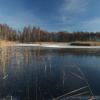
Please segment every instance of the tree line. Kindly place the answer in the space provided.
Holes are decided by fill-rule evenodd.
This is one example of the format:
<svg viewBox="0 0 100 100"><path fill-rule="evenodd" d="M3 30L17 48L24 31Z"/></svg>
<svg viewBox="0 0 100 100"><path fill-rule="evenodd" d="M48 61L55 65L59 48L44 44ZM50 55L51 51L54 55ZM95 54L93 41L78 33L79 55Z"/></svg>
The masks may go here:
<svg viewBox="0 0 100 100"><path fill-rule="evenodd" d="M24 27L22 31L19 31L15 30L7 25L8 24L0 24L0 40L7 40L12 41L27 42L64 42L79 41L96 41L100 40L100 32L66 32L68 31L64 32L63 31L61 32L48 32L36 27L32 27L28 26L29 27Z"/></svg>

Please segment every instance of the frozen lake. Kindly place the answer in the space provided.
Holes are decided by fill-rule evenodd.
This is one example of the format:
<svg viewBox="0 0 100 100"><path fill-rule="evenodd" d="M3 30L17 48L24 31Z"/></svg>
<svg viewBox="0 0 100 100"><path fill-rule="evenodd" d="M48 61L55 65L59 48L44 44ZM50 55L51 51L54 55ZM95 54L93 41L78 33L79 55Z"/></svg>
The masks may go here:
<svg viewBox="0 0 100 100"><path fill-rule="evenodd" d="M85 49L59 48L34 46L18 46L12 47L8 47L1 49L0 50L0 100L4 100L2 99L9 100L66 100L63 98L67 98L69 100L80 100L78 97L83 97L85 98L81 100L86 100L92 96L99 96L100 94L100 87L99 89L100 81L100 49L91 50L91 49L87 50ZM73 97L77 97L77 98L78 99L72 99ZM98 99L95 100L99 100L100 98Z"/></svg>

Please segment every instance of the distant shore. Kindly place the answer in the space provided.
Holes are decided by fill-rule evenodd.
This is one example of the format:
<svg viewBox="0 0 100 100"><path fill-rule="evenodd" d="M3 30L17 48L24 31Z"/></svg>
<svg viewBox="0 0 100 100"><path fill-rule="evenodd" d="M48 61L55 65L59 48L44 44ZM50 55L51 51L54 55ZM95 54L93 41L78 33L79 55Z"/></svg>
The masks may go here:
<svg viewBox="0 0 100 100"><path fill-rule="evenodd" d="M33 42L35 43L32 42L28 43L24 43L14 42L2 40L1 42L0 40L0 47L3 48L1 47L14 46L34 46L47 47L60 48L100 48L100 42L92 41L83 41L85 42L81 41L69 42L65 43L67 42Z"/></svg>

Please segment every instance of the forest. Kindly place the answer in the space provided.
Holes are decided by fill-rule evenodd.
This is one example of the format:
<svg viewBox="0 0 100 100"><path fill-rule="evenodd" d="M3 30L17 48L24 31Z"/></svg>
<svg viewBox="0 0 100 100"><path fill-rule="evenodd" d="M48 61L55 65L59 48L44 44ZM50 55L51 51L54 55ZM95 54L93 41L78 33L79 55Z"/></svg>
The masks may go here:
<svg viewBox="0 0 100 100"><path fill-rule="evenodd" d="M26 26L21 30L23 31L20 31L16 30L11 27L10 27L6 24L0 24L0 40L7 40L11 41L26 42L64 42L79 41L100 41L100 32L70 32L64 31L54 32L50 32L40 29L40 27L33 27L27 26L26 28Z"/></svg>

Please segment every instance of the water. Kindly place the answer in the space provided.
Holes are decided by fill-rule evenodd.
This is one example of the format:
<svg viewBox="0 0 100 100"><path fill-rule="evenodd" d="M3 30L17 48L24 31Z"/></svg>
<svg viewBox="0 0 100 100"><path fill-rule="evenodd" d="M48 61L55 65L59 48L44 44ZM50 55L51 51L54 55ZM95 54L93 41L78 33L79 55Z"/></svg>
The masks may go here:
<svg viewBox="0 0 100 100"><path fill-rule="evenodd" d="M89 49L91 50L67 49L60 49L33 47L9 47L1 49L0 50L0 100L51 100L66 100L65 97L68 100L89 100L86 98L90 98L93 96L99 96L100 94L100 87L99 89L100 81L100 53L100 49L94 50ZM99 100L100 98L98 99L95 100Z"/></svg>

